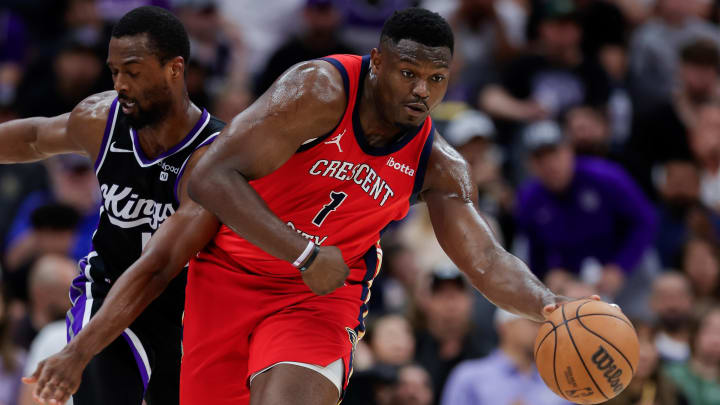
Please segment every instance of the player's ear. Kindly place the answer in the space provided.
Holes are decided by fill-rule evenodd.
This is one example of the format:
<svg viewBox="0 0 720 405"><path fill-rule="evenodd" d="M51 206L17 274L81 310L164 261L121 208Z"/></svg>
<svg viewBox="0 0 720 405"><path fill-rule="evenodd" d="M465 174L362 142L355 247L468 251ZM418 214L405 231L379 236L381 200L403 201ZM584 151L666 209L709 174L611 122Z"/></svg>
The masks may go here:
<svg viewBox="0 0 720 405"><path fill-rule="evenodd" d="M373 48L370 52L370 69L374 70L376 73L381 67L381 52L379 48Z"/></svg>
<svg viewBox="0 0 720 405"><path fill-rule="evenodd" d="M177 56L171 60L170 64L171 74L173 79L175 79L183 77L184 73L185 62L183 57Z"/></svg>

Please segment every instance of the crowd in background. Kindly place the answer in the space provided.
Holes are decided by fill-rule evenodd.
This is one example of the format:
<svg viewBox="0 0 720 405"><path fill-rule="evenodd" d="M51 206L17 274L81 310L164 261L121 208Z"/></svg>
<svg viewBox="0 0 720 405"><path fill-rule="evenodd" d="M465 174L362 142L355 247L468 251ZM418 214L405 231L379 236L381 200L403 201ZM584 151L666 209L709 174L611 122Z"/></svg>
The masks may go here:
<svg viewBox="0 0 720 405"><path fill-rule="evenodd" d="M457 41L446 100L432 113L438 130L468 161L479 192L479 208L501 244L521 258L554 292L576 298L598 293L605 301L617 302L634 322L640 341L640 359L634 380L621 395L608 403L616 405L720 405L720 14L719 0L11 0L0 4L0 122L18 118L64 114L88 95L113 88L105 62L111 26L128 10L144 4L171 8L185 24L191 38L191 57L186 66L186 80L191 100L226 121L242 111L293 63L336 53L366 54L377 45L381 25L394 10L417 5L439 12L451 23ZM383 235L384 263L372 290L367 334L356 348L353 378L344 405L539 405L568 404L545 387L534 366L533 345L537 324L497 309L469 285L439 247L423 204L414 206L407 219ZM41 359L58 350L65 342L64 317L70 305L66 294L77 267L72 263L87 253L98 216L101 195L90 162L82 156L65 155L34 164L0 166L0 242L2 274L0 309L0 405L31 404L29 389L20 387L19 376L30 373Z"/></svg>

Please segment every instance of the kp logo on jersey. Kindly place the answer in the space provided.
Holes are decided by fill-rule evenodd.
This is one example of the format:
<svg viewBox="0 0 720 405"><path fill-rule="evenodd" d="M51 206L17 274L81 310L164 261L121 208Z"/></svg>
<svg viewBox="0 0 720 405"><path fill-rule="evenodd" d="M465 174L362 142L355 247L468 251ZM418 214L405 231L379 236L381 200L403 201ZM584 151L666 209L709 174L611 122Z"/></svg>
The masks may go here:
<svg viewBox="0 0 720 405"><path fill-rule="evenodd" d="M160 224L174 213L174 209L171 203L162 204L150 199L139 198L139 194L133 193L132 187L125 187L121 190L117 184L108 185L103 183L100 187L103 199L103 207L106 212L111 223L122 228L131 228L147 224L155 231Z"/></svg>

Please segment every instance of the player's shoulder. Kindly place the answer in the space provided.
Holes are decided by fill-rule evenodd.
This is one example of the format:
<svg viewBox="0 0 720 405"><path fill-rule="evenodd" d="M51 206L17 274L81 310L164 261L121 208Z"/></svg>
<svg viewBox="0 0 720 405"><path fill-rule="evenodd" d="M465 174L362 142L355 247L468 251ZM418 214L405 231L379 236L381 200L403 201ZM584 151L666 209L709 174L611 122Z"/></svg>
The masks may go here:
<svg viewBox="0 0 720 405"><path fill-rule="evenodd" d="M71 114L71 120L84 125L91 125L100 123L104 125L113 102L117 96L117 92L113 91L104 91L106 92L97 93L89 96L76 105Z"/></svg>
<svg viewBox="0 0 720 405"><path fill-rule="evenodd" d="M324 60L317 59L305 61L296 64L289 68L276 82L276 89L280 89L284 91L288 88L296 90L295 95L321 100L326 103L341 102L345 102L345 89L342 75L339 70L330 63Z"/></svg>

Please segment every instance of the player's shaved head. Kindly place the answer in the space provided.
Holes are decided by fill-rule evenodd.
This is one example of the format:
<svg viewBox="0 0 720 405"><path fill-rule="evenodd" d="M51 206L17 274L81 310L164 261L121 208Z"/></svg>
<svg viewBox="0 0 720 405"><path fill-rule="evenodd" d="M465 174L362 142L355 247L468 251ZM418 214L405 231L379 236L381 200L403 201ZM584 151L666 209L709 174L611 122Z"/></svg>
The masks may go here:
<svg viewBox="0 0 720 405"><path fill-rule="evenodd" d="M117 38L140 35L146 35L149 49L164 63L180 55L186 63L189 59L190 51L190 44L188 35L183 25L178 18L168 11L158 7L147 6L134 9L123 16L113 28L112 37Z"/></svg>
<svg viewBox="0 0 720 405"><path fill-rule="evenodd" d="M380 38L381 47L391 45L398 45L403 39L413 41L428 47L445 47L449 48L452 55L454 48L454 36L451 27L445 19L438 14L422 8L417 8L413 7L397 12L384 23Z"/></svg>

